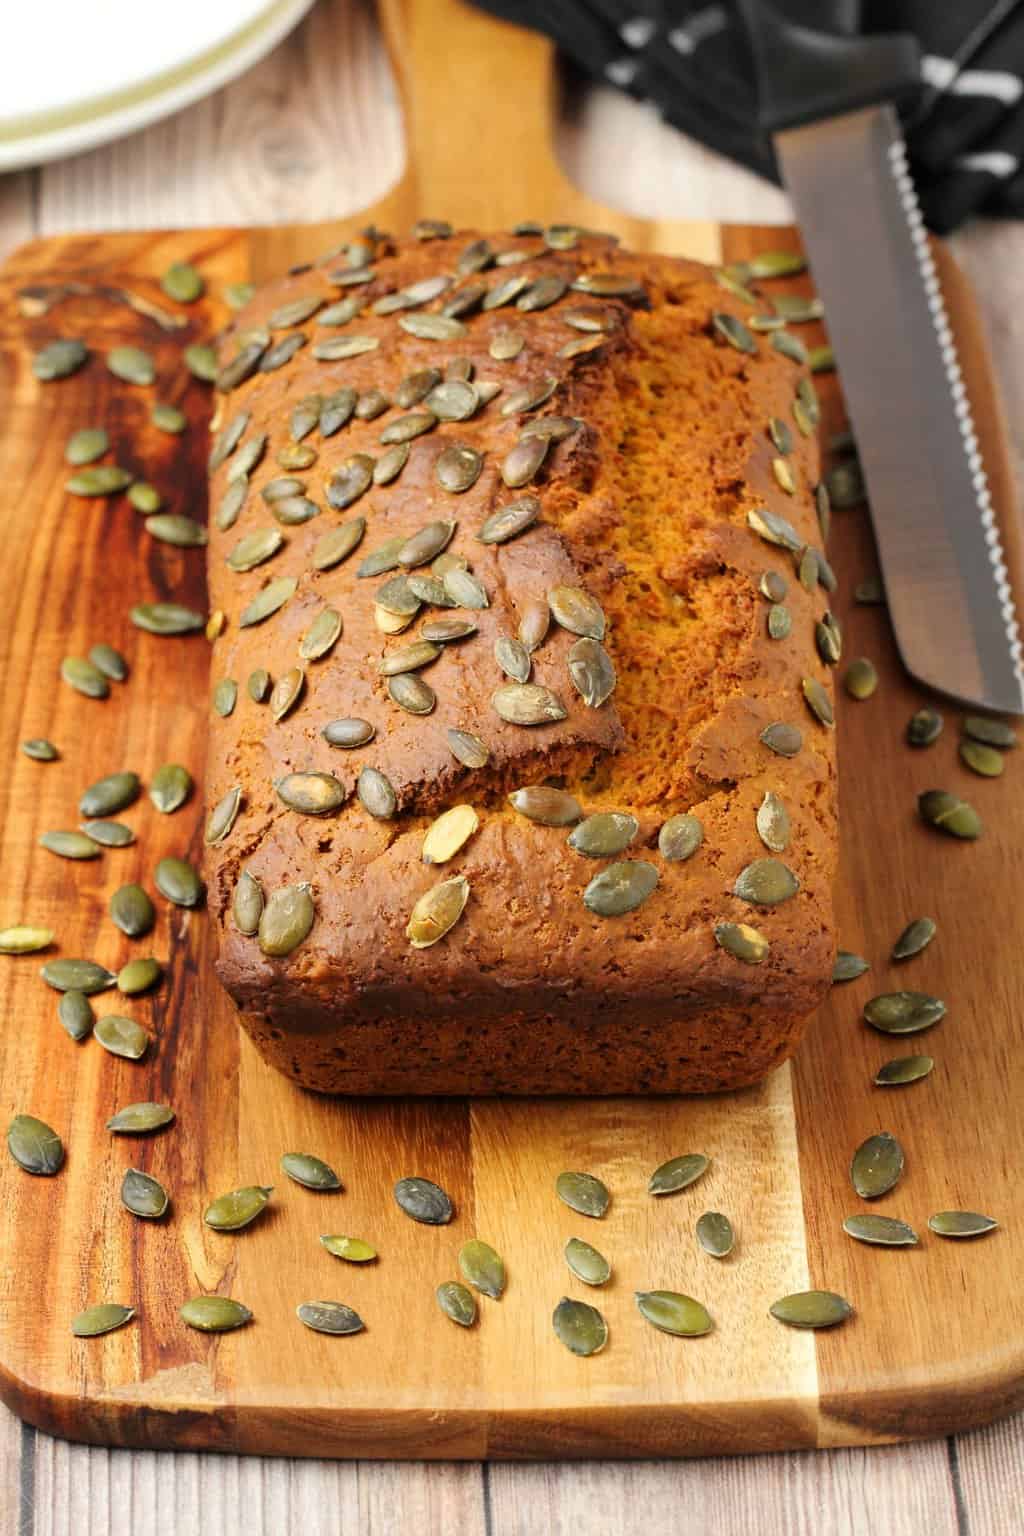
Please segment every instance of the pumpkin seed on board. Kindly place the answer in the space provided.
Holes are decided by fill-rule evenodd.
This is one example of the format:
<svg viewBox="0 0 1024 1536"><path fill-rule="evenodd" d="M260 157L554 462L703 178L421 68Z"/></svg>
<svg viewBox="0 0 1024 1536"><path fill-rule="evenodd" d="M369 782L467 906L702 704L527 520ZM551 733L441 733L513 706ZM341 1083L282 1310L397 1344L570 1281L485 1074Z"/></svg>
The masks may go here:
<svg viewBox="0 0 1024 1536"><path fill-rule="evenodd" d="M61 992L78 991L90 996L108 989L115 984L116 975L92 960L73 958L56 958L45 963L40 972L43 980L53 989Z"/></svg>
<svg viewBox="0 0 1024 1536"><path fill-rule="evenodd" d="M152 1037L137 1021L124 1016L110 1014L97 1019L92 1033L100 1045L112 1055L130 1060L142 1060L150 1045Z"/></svg>
<svg viewBox="0 0 1024 1536"><path fill-rule="evenodd" d="M153 634L163 636L175 636L202 630L206 621L203 615L182 605L171 602L134 604L129 613L130 620L136 627Z"/></svg>
<svg viewBox="0 0 1024 1536"><path fill-rule="evenodd" d="M262 909L258 925L258 940L261 951L268 956L279 958L287 956L305 940L311 930L315 917L315 907L309 883L280 887L273 892Z"/></svg>
<svg viewBox="0 0 1024 1536"><path fill-rule="evenodd" d="M803 735L799 728L787 722L773 722L760 731L759 740L772 751L778 755L786 757L795 757L803 746Z"/></svg>
<svg viewBox="0 0 1024 1536"><path fill-rule="evenodd" d="M362 805L370 814L379 819L391 819L396 813L398 805L397 796L391 783L381 771L371 766L366 766L361 770L357 780L357 795Z"/></svg>
<svg viewBox="0 0 1024 1536"><path fill-rule="evenodd" d="M1011 749L1017 745L1017 736L1013 728L1003 721L984 716L966 716L963 721L963 730L965 735L974 741L1003 750Z"/></svg>
<svg viewBox="0 0 1024 1536"><path fill-rule="evenodd" d="M555 1181L555 1192L565 1204L578 1213L596 1219L603 1217L609 1207L610 1195L604 1183L590 1173L568 1171L559 1174Z"/></svg>
<svg viewBox="0 0 1024 1536"><path fill-rule="evenodd" d="M443 1283L436 1288L435 1297L440 1310L452 1321L463 1327L470 1327L475 1323L477 1316L477 1303L470 1290L460 1282L450 1281Z"/></svg>
<svg viewBox="0 0 1024 1536"><path fill-rule="evenodd" d="M864 1199L875 1199L887 1193L896 1185L903 1173L905 1160L903 1149L897 1139L888 1132L882 1132L867 1138L855 1151L850 1167L850 1176L854 1191Z"/></svg>
<svg viewBox="0 0 1024 1536"><path fill-rule="evenodd" d="M597 1286L603 1285L611 1277L611 1266L605 1257L593 1246L577 1238L570 1238L565 1244L564 1255L570 1271L586 1284Z"/></svg>
<svg viewBox="0 0 1024 1536"><path fill-rule="evenodd" d="M889 1034L904 1034L915 1033L935 1025L945 1016L946 1006L942 1000L927 994L911 991L898 991L879 995L870 999L864 1006L863 1014L866 1021L881 1032Z"/></svg>
<svg viewBox="0 0 1024 1536"><path fill-rule="evenodd" d="M880 1086L902 1086L920 1080L930 1074L934 1066L934 1060L929 1056L921 1055L892 1059L884 1063L874 1077L873 1082Z"/></svg>
<svg viewBox="0 0 1024 1536"><path fill-rule="evenodd" d="M811 1290L782 1297L770 1306L770 1314L780 1322L793 1327L813 1329L832 1327L844 1322L853 1312L852 1304L836 1293L820 1290Z"/></svg>
<svg viewBox="0 0 1024 1536"><path fill-rule="evenodd" d="M126 884L116 890L110 900L109 911L114 924L129 937L138 937L148 933L153 926L156 914L153 904L145 890L137 884Z"/></svg>
<svg viewBox="0 0 1024 1536"><path fill-rule="evenodd" d="M296 1309L296 1315L305 1326L318 1333L339 1336L352 1334L362 1331L365 1326L360 1316L348 1305L334 1301L312 1301L299 1304Z"/></svg>
<svg viewBox="0 0 1024 1536"><path fill-rule="evenodd" d="M868 658L857 658L847 667L843 680L845 689L849 696L859 701L868 700L875 692L879 682L877 670Z"/></svg>
<svg viewBox="0 0 1024 1536"><path fill-rule="evenodd" d="M281 1159L281 1168L290 1179L308 1189L318 1191L334 1191L342 1188L342 1183L335 1172L326 1162L315 1156L304 1153L285 1153Z"/></svg>
<svg viewBox="0 0 1024 1536"><path fill-rule="evenodd" d="M321 733L325 740L332 746L344 749L353 749L367 744L375 736L375 729L370 722L355 717L339 719L329 722L323 729Z"/></svg>
<svg viewBox="0 0 1024 1536"><path fill-rule="evenodd" d="M102 428L84 428L76 431L68 438L64 455L66 462L75 467L85 466L100 458L109 450L110 444L107 432Z"/></svg>
<svg viewBox="0 0 1024 1536"><path fill-rule="evenodd" d="M608 1337L607 1323L600 1312L592 1306L581 1301L563 1297L554 1310L552 1324L556 1337L574 1355L586 1357L596 1354L605 1347Z"/></svg>
<svg viewBox="0 0 1024 1536"><path fill-rule="evenodd" d="M47 948L52 944L55 936L53 930L47 928L24 925L17 925L0 930L0 954L21 954L37 952Z"/></svg>
<svg viewBox="0 0 1024 1536"><path fill-rule="evenodd" d="M124 1325L136 1316L136 1308L116 1303L100 1303L89 1307L76 1314L71 1323L71 1332L75 1337L84 1338L98 1337L108 1333Z"/></svg>
<svg viewBox="0 0 1024 1536"><path fill-rule="evenodd" d="M128 677L128 664L124 657L113 647L106 643L100 642L91 646L88 655L88 660L111 681L123 682Z"/></svg>
<svg viewBox="0 0 1024 1536"><path fill-rule="evenodd" d="M915 1231L906 1223L899 1219L867 1213L846 1217L843 1222L843 1230L853 1238L870 1245L889 1247L901 1247L916 1246L919 1240Z"/></svg>
<svg viewBox="0 0 1024 1536"><path fill-rule="evenodd" d="M60 857L75 860L87 860L98 857L101 850L99 845L85 834L76 830L53 830L43 833L39 839L39 845Z"/></svg>
<svg viewBox="0 0 1024 1536"><path fill-rule="evenodd" d="M582 809L576 797L564 790L552 786L537 785L524 787L509 793L508 798L515 810L528 819L547 826L562 827L572 825L582 819Z"/></svg>
<svg viewBox="0 0 1024 1536"><path fill-rule="evenodd" d="M952 1210L936 1213L928 1218L928 1227L934 1233L942 1237L958 1239L975 1237L985 1235L998 1227L998 1222L993 1218L976 1213Z"/></svg>
<svg viewBox="0 0 1024 1536"><path fill-rule="evenodd" d="M205 343L192 343L185 347L182 355L186 366L192 376L204 382L213 383L217 378L219 365L216 351L213 346Z"/></svg>
<svg viewBox="0 0 1024 1536"><path fill-rule="evenodd" d="M84 365L90 354L84 343L77 339L61 339L51 342L35 353L32 363L33 374L39 381L48 382L69 377Z"/></svg>
<svg viewBox="0 0 1024 1536"><path fill-rule="evenodd" d="M197 1295L186 1302L179 1310L179 1315L187 1325L199 1331L220 1333L236 1329L251 1321L253 1314L247 1307L231 1298L214 1295Z"/></svg>
<svg viewBox="0 0 1024 1536"><path fill-rule="evenodd" d="M245 282L238 282L225 285L222 291L224 302L233 310L240 310L248 304L254 295L256 290L253 284Z"/></svg>
<svg viewBox="0 0 1024 1536"><path fill-rule="evenodd" d="M231 1232L242 1230L251 1224L265 1209L273 1191L273 1187L245 1186L218 1197L207 1206L203 1217L205 1224L218 1231Z"/></svg>
<svg viewBox="0 0 1024 1536"><path fill-rule="evenodd" d="M931 942L937 930L936 922L928 916L911 922L902 932L893 947L891 954L892 960L903 960L917 955Z"/></svg>
<svg viewBox="0 0 1024 1536"><path fill-rule="evenodd" d="M96 699L107 699L110 691L108 680L98 668L84 658L66 657L62 660L60 670L62 679L83 696Z"/></svg>
<svg viewBox="0 0 1024 1536"><path fill-rule="evenodd" d="M413 1220L425 1225L447 1225L454 1215L454 1207L450 1198L442 1188L428 1179L413 1176L400 1179L394 1186L394 1197L400 1209Z"/></svg>
<svg viewBox="0 0 1024 1536"><path fill-rule="evenodd" d="M711 1160L705 1154L685 1154L673 1158L660 1165L651 1176L648 1183L648 1193L657 1196L676 1193L690 1186L706 1172Z"/></svg>
<svg viewBox="0 0 1024 1536"><path fill-rule="evenodd" d="M839 950L834 961L832 979L834 983L848 982L856 979L870 969L869 963L862 957L856 953Z"/></svg>
<svg viewBox="0 0 1024 1536"><path fill-rule="evenodd" d="M429 864L444 864L457 854L479 827L479 818L473 807L467 804L458 804L445 811L431 823L424 838L421 855L423 862Z"/></svg>
<svg viewBox="0 0 1024 1536"><path fill-rule="evenodd" d="M601 858L611 857L624 851L639 833L638 819L629 813L605 812L591 815L577 825L567 839L567 845L586 857Z"/></svg>
<svg viewBox="0 0 1024 1536"><path fill-rule="evenodd" d="M125 808L136 800L141 791L141 781L136 773L129 771L118 771L97 781L83 792L79 800L79 813L86 817L97 817L111 815Z"/></svg>
<svg viewBox="0 0 1024 1536"><path fill-rule="evenodd" d="M129 1212L143 1219L160 1219L165 1215L170 1203L167 1191L157 1179L140 1170L127 1169L123 1177L120 1194L122 1203Z"/></svg>
<svg viewBox="0 0 1024 1536"><path fill-rule="evenodd" d="M859 460L854 458L835 465L826 475L825 480L833 507L843 510L856 506L865 500L866 490Z"/></svg>
<svg viewBox="0 0 1024 1536"><path fill-rule="evenodd" d="M334 1256L349 1262L358 1263L371 1262L378 1257L377 1250L368 1242L362 1239L343 1235L323 1234L319 1240L323 1247Z"/></svg>
<svg viewBox="0 0 1024 1536"><path fill-rule="evenodd" d="M472 733L454 728L449 728L447 734L448 745L453 754L462 765L470 769L478 769L486 766L490 755L486 744L477 736Z"/></svg>
<svg viewBox="0 0 1024 1536"><path fill-rule="evenodd" d="M160 285L163 291L169 298L182 303L192 303L199 299L205 291L205 282L200 272L191 263L183 261L175 261L167 268L160 279Z"/></svg>
<svg viewBox="0 0 1024 1536"><path fill-rule="evenodd" d="M959 744L959 755L964 764L978 775L986 777L998 777L1004 772L1004 755L996 748L979 742L966 736Z"/></svg>
<svg viewBox="0 0 1024 1536"><path fill-rule="evenodd" d="M763 858L754 861L742 870L734 883L733 892L739 898L756 905L769 906L780 904L794 896L800 889L800 879L781 861L774 858Z"/></svg>
<svg viewBox="0 0 1024 1536"><path fill-rule="evenodd" d="M919 815L925 822L946 834L964 840L976 840L984 829L981 819L970 804L945 791L939 790L929 790L918 796Z"/></svg>
<svg viewBox="0 0 1024 1536"><path fill-rule="evenodd" d="M249 870L242 870L236 885L232 903L232 918L238 931L251 937L257 933L264 906L264 897L261 883Z"/></svg>
<svg viewBox="0 0 1024 1536"><path fill-rule="evenodd" d="M152 957L142 957L128 961L117 974L117 988L123 995L132 996L148 991L162 979L163 973L160 963Z"/></svg>
<svg viewBox="0 0 1024 1536"><path fill-rule="evenodd" d="M158 862L154 872L154 883L161 894L174 904L186 908L196 907L202 900L204 892L203 884L196 870L186 861L176 857L165 857Z"/></svg>
<svg viewBox="0 0 1024 1536"><path fill-rule="evenodd" d="M459 1267L465 1279L477 1290L492 1299L500 1299L506 1284L506 1270L502 1258L491 1245L480 1239L471 1239L461 1246L458 1256Z"/></svg>
<svg viewBox="0 0 1024 1536"><path fill-rule="evenodd" d="M357 454L351 456L338 467L324 488L327 503L336 510L345 510L359 499L370 487L373 482L374 461L368 454Z"/></svg>
<svg viewBox="0 0 1024 1536"><path fill-rule="evenodd" d="M108 352L105 360L108 371L123 382L144 386L152 385L157 375L155 365L150 354L138 347L123 345L115 347Z"/></svg>
<svg viewBox="0 0 1024 1536"><path fill-rule="evenodd" d="M684 1337L698 1337L710 1332L714 1325L711 1317L706 1308L698 1301L684 1294L666 1290L636 1291L635 1301L642 1316L656 1328L663 1332Z"/></svg>
<svg viewBox="0 0 1024 1536"><path fill-rule="evenodd" d="M186 431L188 424L188 418L184 412L173 404L159 402L152 405L150 417L152 424L158 430L170 435L180 435Z"/></svg>
<svg viewBox="0 0 1024 1536"><path fill-rule="evenodd" d="M208 537L206 528L190 517L180 514L167 513L147 517L145 524L146 531L151 537L175 547L184 548L202 547L206 545Z"/></svg>
<svg viewBox="0 0 1024 1536"><path fill-rule="evenodd" d="M331 395L324 398L319 413L319 429L322 438L326 439L334 435L346 425L355 413L358 402L358 392L350 387L344 387ZM340 304L322 312L319 319L320 324L339 323L335 318L328 319L329 315L336 316L341 308Z"/></svg>
<svg viewBox="0 0 1024 1536"><path fill-rule="evenodd" d="M63 1143L55 1131L44 1122L30 1115L18 1114L12 1120L8 1128L7 1141L9 1152L22 1169L31 1174L41 1176L51 1176L57 1173L63 1164L65 1155Z"/></svg>
<svg viewBox="0 0 1024 1536"><path fill-rule="evenodd" d="M763 933L750 925L724 922L715 925L713 932L716 943L734 958L749 964L760 964L767 958L770 948L769 942Z"/></svg>
<svg viewBox="0 0 1024 1536"><path fill-rule="evenodd" d="M204 840L207 845L213 845L222 842L232 830L240 810L243 798L241 787L236 785L231 788L215 805L208 816L204 832Z"/></svg>
<svg viewBox="0 0 1024 1536"><path fill-rule="evenodd" d="M915 747L922 747L930 745L937 739L943 728L943 717L933 709L925 707L915 713L907 724L906 737L908 744Z"/></svg>
<svg viewBox="0 0 1024 1536"><path fill-rule="evenodd" d="M735 1242L734 1230L728 1217L719 1212L707 1211L699 1217L695 1229L698 1242L702 1249L711 1256L717 1258L726 1258L733 1250Z"/></svg>
<svg viewBox="0 0 1024 1536"><path fill-rule="evenodd" d="M583 892L583 901L588 910L603 918L624 915L638 908L649 898L659 883L659 875L655 866L644 860L626 860L608 866L593 877Z"/></svg>
<svg viewBox="0 0 1024 1536"><path fill-rule="evenodd" d="M21 750L26 756L35 761L50 762L58 760L60 754L53 743L44 738L33 738L21 742Z"/></svg>
<svg viewBox="0 0 1024 1536"><path fill-rule="evenodd" d="M166 1127L175 1121L175 1113L169 1106L150 1102L138 1102L124 1107L106 1122L106 1128L114 1134L137 1135L148 1134Z"/></svg>
<svg viewBox="0 0 1024 1536"><path fill-rule="evenodd" d="M193 786L192 777L181 764L169 763L161 766L154 775L149 787L149 796L156 809L165 814L171 814L183 805L191 793Z"/></svg>

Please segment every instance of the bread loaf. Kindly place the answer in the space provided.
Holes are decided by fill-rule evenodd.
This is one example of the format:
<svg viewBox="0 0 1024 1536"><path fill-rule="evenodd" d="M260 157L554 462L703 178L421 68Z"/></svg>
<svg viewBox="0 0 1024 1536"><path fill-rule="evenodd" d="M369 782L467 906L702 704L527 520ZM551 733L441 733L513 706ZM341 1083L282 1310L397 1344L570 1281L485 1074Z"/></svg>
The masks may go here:
<svg viewBox="0 0 1024 1536"><path fill-rule="evenodd" d="M608 238L563 229L483 236L429 225L397 245L374 233L257 293L224 339L211 478L210 601L227 619L213 650L213 686L222 683L210 743L207 875L219 946L218 971L253 1039L271 1062L310 1089L356 1094L649 1093L714 1090L754 1083L789 1054L830 979L834 950L831 892L837 843L830 672L839 640L827 610L834 580L820 547L815 397L807 371L747 322L752 305L698 263L625 253Z"/></svg>

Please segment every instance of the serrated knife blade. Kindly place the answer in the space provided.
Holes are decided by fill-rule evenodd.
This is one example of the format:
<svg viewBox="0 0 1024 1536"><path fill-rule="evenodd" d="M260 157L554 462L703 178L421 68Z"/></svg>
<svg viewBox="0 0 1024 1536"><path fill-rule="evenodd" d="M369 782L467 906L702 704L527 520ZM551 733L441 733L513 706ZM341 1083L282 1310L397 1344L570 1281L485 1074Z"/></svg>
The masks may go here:
<svg viewBox="0 0 1024 1536"><path fill-rule="evenodd" d="M863 470L894 632L905 667L920 681L977 707L1024 714L1024 661L1014 599L979 442L927 236L920 216L896 111L887 103L775 132L774 141L781 171L797 215L817 290L821 298Z"/></svg>

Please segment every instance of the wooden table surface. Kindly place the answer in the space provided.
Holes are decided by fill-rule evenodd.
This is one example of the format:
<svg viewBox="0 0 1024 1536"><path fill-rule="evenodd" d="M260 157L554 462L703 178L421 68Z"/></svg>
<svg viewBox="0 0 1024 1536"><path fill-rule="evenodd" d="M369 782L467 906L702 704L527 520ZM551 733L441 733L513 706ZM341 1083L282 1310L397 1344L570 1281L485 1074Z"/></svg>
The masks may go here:
<svg viewBox="0 0 1024 1536"><path fill-rule="evenodd" d="M7 1536L227 1536L341 1536L412 1531L470 1536L601 1536L628 1532L805 1536L1016 1533L1024 1531L1024 1417L954 1439L889 1448L666 1463L504 1465L328 1462L102 1450L64 1443L29 1429L0 1407L0 1534ZM301 29L248 75L213 97L129 139L70 161L0 178L0 259L29 236L74 230L299 221L343 216L374 200L399 173L403 153L400 114L370 0L320 0ZM665 128L648 110L602 90L574 100L560 131L565 168L589 193L636 213L755 222L784 222L790 214L782 194ZM1024 374L1019 345L1024 325L1024 226L978 225L955 242L981 296L1011 421L1018 469L1024 441Z"/></svg>

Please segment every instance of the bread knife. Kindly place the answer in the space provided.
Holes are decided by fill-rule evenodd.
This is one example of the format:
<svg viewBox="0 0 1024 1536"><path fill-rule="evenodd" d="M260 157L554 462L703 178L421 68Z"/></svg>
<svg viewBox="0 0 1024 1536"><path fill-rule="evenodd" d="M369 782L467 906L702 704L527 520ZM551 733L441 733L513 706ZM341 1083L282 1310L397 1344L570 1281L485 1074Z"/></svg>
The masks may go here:
<svg viewBox="0 0 1024 1536"><path fill-rule="evenodd" d="M832 343L862 467L894 633L903 662L914 678L975 707L1024 714L1024 661L1010 580L975 426L927 235L920 215L895 102L920 84L917 40L902 34L857 36L858 0L801 0L787 0L786 12L768 0L737 0L753 58L761 126L771 133L782 178L793 204Z"/></svg>

